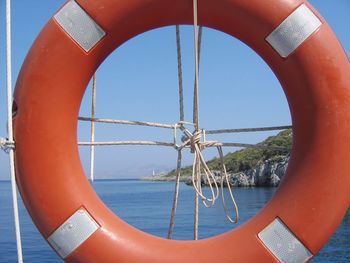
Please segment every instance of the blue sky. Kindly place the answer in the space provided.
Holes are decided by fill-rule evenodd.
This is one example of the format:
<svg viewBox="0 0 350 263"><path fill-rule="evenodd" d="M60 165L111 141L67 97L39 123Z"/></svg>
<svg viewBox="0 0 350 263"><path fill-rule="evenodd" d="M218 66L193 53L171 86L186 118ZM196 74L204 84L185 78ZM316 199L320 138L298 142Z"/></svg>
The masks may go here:
<svg viewBox="0 0 350 263"><path fill-rule="evenodd" d="M286 100L279 83L264 61L245 45L232 37L220 32L205 28L203 35L200 87L201 126L206 129L233 128L290 124L290 115ZM174 26L148 32L136 37L123 45L106 60L97 72L97 104L96 117L151 121L174 124L179 120L175 31ZM96 149L96 178L112 178L138 177L151 174L153 170L159 172L173 169L176 163L176 151L170 148L135 146L117 146ZM43 26L63 3L63 0L48 1L44 0L27 1L23 0L12 0L13 72L13 82L15 82L23 60L31 45ZM350 53L349 15L350 11L350 0L312 0L311 2L326 19L336 33L348 54ZM172 141L171 131L150 128L115 126L97 124L96 140L151 140ZM185 97L185 113L187 121L192 119L193 69L193 35L191 26L182 27L183 66ZM5 1L1 1L0 6L0 137L6 137L5 60L5 25L4 21ZM255 143L274 133L261 133L259 134L247 134L225 135L209 138L227 142L240 142ZM0 180L9 178L7 154L0 152ZM81 116L89 116L90 104L90 86L81 107ZM79 139L89 140L89 124L83 122L79 127ZM81 159L87 172L89 168L89 148L81 148ZM209 150L204 153L209 160L215 155L215 151ZM191 155L187 153L184 159L185 165L192 162ZM224 152L238 150L231 147Z"/></svg>

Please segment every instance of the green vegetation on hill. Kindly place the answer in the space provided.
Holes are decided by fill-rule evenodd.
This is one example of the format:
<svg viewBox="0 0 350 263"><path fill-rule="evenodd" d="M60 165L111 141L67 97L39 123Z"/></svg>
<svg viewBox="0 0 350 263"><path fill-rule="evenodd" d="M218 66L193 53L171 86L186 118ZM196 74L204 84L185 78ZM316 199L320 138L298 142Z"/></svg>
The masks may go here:
<svg viewBox="0 0 350 263"><path fill-rule="evenodd" d="M225 155L224 159L227 170L230 173L235 173L249 170L254 168L258 164L267 160L270 160L274 162L278 162L282 160L282 158L289 154L291 148L292 142L292 131L289 129L281 132L274 136L269 137L262 142L257 144L259 146L264 146L261 148L248 148L244 149ZM207 162L208 166L213 170L220 170L220 160L216 158ZM192 173L192 166L189 166L182 169L181 173L185 175ZM165 176L173 176L175 172L174 170Z"/></svg>

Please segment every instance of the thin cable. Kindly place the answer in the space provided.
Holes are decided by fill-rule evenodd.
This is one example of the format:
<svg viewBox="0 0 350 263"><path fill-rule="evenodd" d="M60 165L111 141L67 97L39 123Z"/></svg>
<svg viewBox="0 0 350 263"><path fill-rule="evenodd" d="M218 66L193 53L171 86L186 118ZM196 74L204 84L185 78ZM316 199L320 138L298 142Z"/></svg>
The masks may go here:
<svg viewBox="0 0 350 263"><path fill-rule="evenodd" d="M226 147L230 147L247 148L265 149L277 150L284 151L289 151L292 149L285 147L272 146L261 144L255 144L237 143L221 143L221 146Z"/></svg>
<svg viewBox="0 0 350 263"><path fill-rule="evenodd" d="M194 25L194 37L195 59L195 79L194 94L193 117L193 122L195 125L195 130L198 131L199 129L199 116L198 112L199 108L198 95L198 59L198 36L197 29L198 31L197 22L198 24L197 17L197 0L193 0ZM194 240L198 240L198 236L199 214L199 194L197 190L195 194L194 209ZM193 172L193 186L197 186L198 189L198 181L194 179L194 173L198 174L198 161L194 162L193 168L195 172ZM195 155L196 157L196 153L194 153ZM195 156L195 160L197 159Z"/></svg>
<svg viewBox="0 0 350 263"><path fill-rule="evenodd" d="M173 135L174 139L174 145L176 145L177 131L177 127L183 127L184 121L184 102L183 89L182 66L181 46L180 29L179 25L176 25L176 36L177 56L178 72L179 94L179 106L180 122L174 125ZM175 187L170 219L167 238L171 240L173 231L177 207L179 194L180 179L181 171L182 153L182 149L177 149L178 156L177 160L176 177Z"/></svg>
<svg viewBox="0 0 350 263"><path fill-rule="evenodd" d="M199 54L198 31L198 11L197 0L193 0L193 6L194 38L195 60L195 78L194 93L193 116L193 122L195 125L195 131L197 132L200 130L199 125ZM198 153L197 151L194 151L195 158L194 159L194 170L193 177L196 173L196 179L193 178L193 186L197 189L201 188L200 163ZM195 198L194 211L194 240L198 240L199 213L199 191L196 190Z"/></svg>
<svg viewBox="0 0 350 263"><path fill-rule="evenodd" d="M245 128L229 129L211 130L206 130L206 133L209 134L215 134L232 133L236 133L251 132L255 132L270 131L274 131L290 129L292 128L292 126L288 126L286 125L284 126L276 126L268 127L250 128Z"/></svg>
<svg viewBox="0 0 350 263"><path fill-rule="evenodd" d="M194 240L198 240L199 219L199 196L198 191L195 192L194 209L194 233L193 231L194 236ZM200 176L198 176L200 173L200 163L196 161L194 167L195 165L196 174L197 176L195 180L193 180L193 187L194 185L197 189L201 187L201 183ZM198 153L194 153L195 155Z"/></svg>
<svg viewBox="0 0 350 263"><path fill-rule="evenodd" d="M175 125L150 122L136 121L124 120L106 119L98 118L82 117L78 117L78 120L83 121L96 122L101 123L105 123L123 125L133 125L138 126L155 127L167 129L174 129L174 126ZM184 124L188 124L187 122L183 122Z"/></svg>
<svg viewBox="0 0 350 263"><path fill-rule="evenodd" d="M99 146L104 146L123 145L140 145L159 146L164 146L171 147L177 149L177 145L173 145L175 144L172 142L168 142L148 141L114 141L96 142L96 141L92 143L89 141L87 142L78 142L78 145L81 146L92 146L90 145Z"/></svg>
<svg viewBox="0 0 350 263"><path fill-rule="evenodd" d="M221 166L221 191L222 203L227 219L232 223L238 223L239 217L239 211L238 206L233 194L233 190L232 189L229 181L228 176L224 162L224 156L221 145L217 147L219 153ZM230 199L234 207L235 213L235 218L231 217L228 209L226 204L223 186L224 185L224 181L225 179L228 188L229 196L230 194Z"/></svg>
<svg viewBox="0 0 350 263"><path fill-rule="evenodd" d="M195 77L194 98L194 103L193 107L194 107L193 121L195 125L195 128L198 132L199 128L199 45L198 38L199 40L198 29L198 17L197 0L193 0L193 6L194 26L194 39L195 59Z"/></svg>
<svg viewBox="0 0 350 263"><path fill-rule="evenodd" d="M179 97L180 121L184 121L184 107L183 90L183 86L182 69L182 65L181 46L180 29L179 25L176 25L176 38L177 54L178 72L179 92Z"/></svg>
<svg viewBox="0 0 350 263"><path fill-rule="evenodd" d="M7 90L7 114L8 124L8 141L13 142L13 134L12 111L12 65L11 61L12 57L11 50L11 0L6 0L6 68ZM14 149L10 147L9 152L10 165L11 183L12 190L13 208L16 237L17 252L18 262L21 263L23 262L22 249L20 227L18 207L17 192L15 177L15 170Z"/></svg>
<svg viewBox="0 0 350 263"><path fill-rule="evenodd" d="M181 149L176 152L178 152L177 165L176 172L175 187L173 201L171 212L170 221L169 225L167 238L171 240L174 226L175 217L177 208L179 193L180 179L181 169L182 155L182 151Z"/></svg>
<svg viewBox="0 0 350 263"><path fill-rule="evenodd" d="M166 146L171 147L175 149L192 148L190 144L186 143L179 145L173 142L169 142L147 141L112 141L96 142L98 141L90 142L91 141L85 142L82 141L77 144L80 146L92 146L90 145L99 146L111 146L116 145L114 146L123 145L147 145L162 146ZM285 151L289 151L292 149L285 147L279 147L264 145L245 144L239 143L221 143L214 141L207 141L205 142L201 142L201 146L205 145L205 148L210 147L215 147L219 146L224 147L246 148L267 149ZM14 143L6 142L1 148L8 152L8 147L14 147Z"/></svg>
<svg viewBox="0 0 350 263"><path fill-rule="evenodd" d="M199 110L197 110L199 106L199 90L197 86L198 86L197 78L195 78L194 83L193 103L194 107L193 108L193 122L196 123L198 119ZM199 26L198 35L198 41L197 39L198 45L198 78L199 80L200 69L201 49L202 37L203 27L201 26ZM198 95L197 93L198 90ZM195 106L196 105L198 106Z"/></svg>
<svg viewBox="0 0 350 263"><path fill-rule="evenodd" d="M93 144L95 141L95 122L92 121L91 124L91 135L90 140L92 144L91 143L90 150L90 179L92 183L94 180L94 172L95 156L95 147ZM92 91L92 98L91 115L91 119L93 119L95 118L96 98L96 74L95 72L93 76Z"/></svg>

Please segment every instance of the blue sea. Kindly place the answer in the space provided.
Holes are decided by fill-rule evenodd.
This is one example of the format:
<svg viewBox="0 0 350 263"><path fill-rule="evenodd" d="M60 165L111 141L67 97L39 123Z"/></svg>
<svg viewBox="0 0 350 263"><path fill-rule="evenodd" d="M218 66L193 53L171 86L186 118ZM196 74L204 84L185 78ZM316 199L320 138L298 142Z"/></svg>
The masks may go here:
<svg viewBox="0 0 350 263"><path fill-rule="evenodd" d="M130 224L144 231L158 236L165 237L167 233L171 203L174 187L174 183L162 182L149 182L134 180L107 180L93 182L94 188L103 201L119 216ZM36 229L21 202L20 204L20 217L24 262L61 262L60 258L54 253ZM16 262L16 248L11 196L10 182L0 181L0 262ZM349 210L342 223L330 241L312 262L350 262L350 212ZM181 189L177 215L175 220L174 239L192 239L193 235L192 225L193 219L193 203L194 195L193 188L181 183ZM274 188L239 188L234 191L240 208L241 224L257 213L272 196L275 190ZM200 223L199 228L200 238L210 237L227 231L235 227L226 220L224 212L220 201L213 208L207 209L202 206L200 212Z"/></svg>

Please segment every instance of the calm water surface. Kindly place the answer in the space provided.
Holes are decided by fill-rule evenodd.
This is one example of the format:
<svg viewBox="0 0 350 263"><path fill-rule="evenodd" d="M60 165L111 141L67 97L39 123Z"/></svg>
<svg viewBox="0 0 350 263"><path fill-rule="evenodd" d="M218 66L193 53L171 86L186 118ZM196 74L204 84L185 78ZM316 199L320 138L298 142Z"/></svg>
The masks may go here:
<svg viewBox="0 0 350 263"><path fill-rule="evenodd" d="M98 181L93 184L96 191L105 203L117 214L127 222L144 231L162 237L166 236L169 221L170 207L174 187L173 183L146 182L133 180L124 180L120 181ZM16 262L16 249L12 209L10 182L0 182L0 262ZM21 202L20 207L21 225L24 260L26 262L62 262L50 248L35 228ZM322 263L327 262L350 262L350 212L349 210L341 225L330 241L313 261ZM272 196L276 189L270 188L243 188L234 190L240 208L241 224L257 213ZM177 215L175 220L174 239L191 239L193 235L192 227L193 217L193 202L194 194L192 188L182 184ZM200 214L200 239L226 232L234 227L227 222L220 201L213 208L209 209L202 208Z"/></svg>

